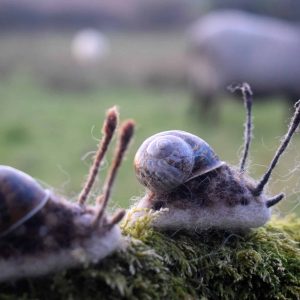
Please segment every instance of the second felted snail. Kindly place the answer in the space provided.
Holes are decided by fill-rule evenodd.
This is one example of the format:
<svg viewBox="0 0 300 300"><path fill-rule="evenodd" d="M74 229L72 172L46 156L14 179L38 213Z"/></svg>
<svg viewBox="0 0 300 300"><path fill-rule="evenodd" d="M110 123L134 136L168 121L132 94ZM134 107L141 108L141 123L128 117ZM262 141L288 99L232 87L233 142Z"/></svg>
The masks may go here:
<svg viewBox="0 0 300 300"><path fill-rule="evenodd" d="M125 214L124 210L117 211L112 217L107 215L106 210L114 180L125 152L133 134L134 124L130 120L121 125L118 141L114 158L103 187L103 193L98 197L93 205L85 204L99 170L100 165L116 129L118 115L116 109L112 108L108 112L103 127L103 138L100 143L89 176L79 197L77 203L69 201L49 190L45 190L30 176L16 169L6 166L0 166L0 282L14 280L25 277L41 276L53 272L91 263L96 263L120 247L122 242L121 231L118 224Z"/></svg>
<svg viewBox="0 0 300 300"><path fill-rule="evenodd" d="M175 130L158 133L144 141L136 153L134 164L138 180L146 187L145 196L134 206L138 209L137 217L142 214L143 209L162 210L153 221L153 226L159 229L170 230L186 229L191 231L213 228L236 230L241 230L263 226L271 218L271 207L283 199L284 193L274 196L267 195L264 190L273 170L282 154L283 154L300 122L300 100L295 104L296 109L287 133L283 139L268 169L261 179L257 182L245 173L245 167L252 135L251 109L252 105L252 92L248 84L244 84L238 88L242 91L247 113L247 118L245 126L245 140L244 151L239 168L231 166L220 160L209 145L199 137L183 131Z"/></svg>

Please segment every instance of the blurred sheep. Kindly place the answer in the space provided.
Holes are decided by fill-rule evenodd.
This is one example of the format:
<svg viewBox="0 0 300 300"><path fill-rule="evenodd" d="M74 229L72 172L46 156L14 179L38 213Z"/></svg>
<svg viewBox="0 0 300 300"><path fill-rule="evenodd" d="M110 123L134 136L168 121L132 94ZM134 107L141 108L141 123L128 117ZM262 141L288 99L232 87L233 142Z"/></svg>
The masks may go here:
<svg viewBox="0 0 300 300"><path fill-rule="evenodd" d="M199 108L203 114L210 113L217 109L217 96L225 92L227 86L235 82L249 82L255 95L269 96L276 95L285 96L290 101L296 101L300 96L300 29L293 24L269 17L260 16L244 12L231 10L214 12L202 18L191 27L188 38L189 42L189 61L188 76L193 91L195 103L193 109Z"/></svg>
<svg viewBox="0 0 300 300"><path fill-rule="evenodd" d="M100 61L109 53L110 47L108 39L100 32L94 29L85 29L78 32L75 36L72 42L71 48L71 52L72 56L77 63L82 64L88 65Z"/></svg>

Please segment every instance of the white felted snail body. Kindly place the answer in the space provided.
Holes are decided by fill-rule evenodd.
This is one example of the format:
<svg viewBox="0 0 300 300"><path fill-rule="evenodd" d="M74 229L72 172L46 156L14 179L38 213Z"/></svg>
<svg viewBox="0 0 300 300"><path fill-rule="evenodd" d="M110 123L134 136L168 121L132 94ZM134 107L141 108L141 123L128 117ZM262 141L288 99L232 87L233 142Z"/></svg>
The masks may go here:
<svg viewBox="0 0 300 300"><path fill-rule="evenodd" d="M175 130L158 133L145 140L137 151L134 162L137 178L146 188L146 194L134 207L152 209L157 211L164 208L156 217L152 225L160 229L173 230L183 229L192 230L214 228L240 230L262 226L270 219L272 206L279 202L285 196L281 194L274 197L267 196L264 192L264 188L280 156L285 150L300 121L300 113L299 102L296 106L296 111L288 131L267 171L258 183L245 174L245 163L250 145L252 128L251 115L252 94L249 85L243 84L242 89L248 114L246 125L244 155L239 169L222 162L207 143L198 137L186 132ZM143 213L139 212L138 216Z"/></svg>
<svg viewBox="0 0 300 300"><path fill-rule="evenodd" d="M7 281L27 277L38 276L88 263L96 263L117 249L121 244L121 232L118 224L124 215L124 210L119 211L113 217L108 217L105 211L109 198L112 185L126 148L133 134L133 124L130 120L121 127L120 134L115 156L104 185L103 192L94 205L86 205L85 202L92 187L102 159L111 140L117 124L117 112L114 108L109 110L103 128L104 137L101 142L87 181L77 203L69 201L43 188L30 176L16 169L6 166L0 166L0 281Z"/></svg>

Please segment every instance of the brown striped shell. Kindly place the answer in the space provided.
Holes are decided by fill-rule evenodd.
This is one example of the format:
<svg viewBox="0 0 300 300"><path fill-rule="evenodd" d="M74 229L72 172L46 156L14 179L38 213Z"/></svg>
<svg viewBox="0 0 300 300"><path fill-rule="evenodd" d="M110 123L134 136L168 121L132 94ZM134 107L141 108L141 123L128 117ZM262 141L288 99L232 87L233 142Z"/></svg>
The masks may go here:
<svg viewBox="0 0 300 300"><path fill-rule="evenodd" d="M163 192L171 190L192 179L218 168L224 164L218 157L210 146L203 140L197 136L184 131L173 130L158 133L150 137L143 142L137 152L134 160L134 164L137 178L141 183L153 192Z"/></svg>
<svg viewBox="0 0 300 300"><path fill-rule="evenodd" d="M44 190L32 177L12 167L0 165L0 237L4 236L18 227L23 224L44 207L49 198L49 191Z"/></svg>

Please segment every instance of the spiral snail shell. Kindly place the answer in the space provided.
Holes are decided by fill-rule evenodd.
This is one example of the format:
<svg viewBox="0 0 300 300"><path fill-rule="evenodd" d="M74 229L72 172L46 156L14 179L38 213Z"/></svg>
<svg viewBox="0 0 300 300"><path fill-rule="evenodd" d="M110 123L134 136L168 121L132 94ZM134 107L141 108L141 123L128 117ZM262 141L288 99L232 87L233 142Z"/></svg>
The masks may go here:
<svg viewBox="0 0 300 300"><path fill-rule="evenodd" d="M150 137L144 141L138 150L135 156L134 163L137 178L141 183L149 189L158 192L164 192L173 189L190 180L218 168L224 164L205 141L197 136L187 132L178 130L161 132Z"/></svg>
<svg viewBox="0 0 300 300"><path fill-rule="evenodd" d="M49 199L49 191L45 190L31 177L25 173L11 167L0 165L0 183L1 181L0 190L0 237L2 237L20 226L42 209Z"/></svg>

